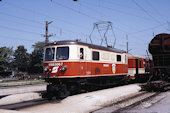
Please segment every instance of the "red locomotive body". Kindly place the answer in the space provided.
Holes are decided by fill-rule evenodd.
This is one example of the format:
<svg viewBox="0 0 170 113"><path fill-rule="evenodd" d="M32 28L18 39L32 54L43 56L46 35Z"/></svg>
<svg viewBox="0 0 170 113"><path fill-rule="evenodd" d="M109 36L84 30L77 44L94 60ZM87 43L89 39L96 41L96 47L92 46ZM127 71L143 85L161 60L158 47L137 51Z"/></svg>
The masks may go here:
<svg viewBox="0 0 170 113"><path fill-rule="evenodd" d="M80 90L85 89L90 89L95 86L103 87L110 86L121 81L121 80L125 80L128 74L128 62L127 53L124 51L113 48L110 48L81 42L75 41L59 41L51 44L46 45L44 53L45 53L44 58L44 72L45 80L50 83L47 87L47 93L51 95L49 96L59 95L59 96L63 95L67 96L69 93L80 92Z"/></svg>

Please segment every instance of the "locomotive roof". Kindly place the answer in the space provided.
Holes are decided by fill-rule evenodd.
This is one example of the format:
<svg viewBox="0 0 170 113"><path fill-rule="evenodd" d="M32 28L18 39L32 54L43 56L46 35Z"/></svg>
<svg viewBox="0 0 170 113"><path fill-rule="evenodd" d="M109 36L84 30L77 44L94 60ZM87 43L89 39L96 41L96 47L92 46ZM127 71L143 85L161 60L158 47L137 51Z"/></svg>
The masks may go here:
<svg viewBox="0 0 170 113"><path fill-rule="evenodd" d="M55 45L65 45L69 44L67 45L74 44L87 46L91 48L103 50L115 52L120 53L127 53L125 51L118 49L110 47L106 47L98 45L92 44L87 43L78 41L70 40L65 40L61 41L56 41L52 43L47 44L46 46L52 45L50 46Z"/></svg>

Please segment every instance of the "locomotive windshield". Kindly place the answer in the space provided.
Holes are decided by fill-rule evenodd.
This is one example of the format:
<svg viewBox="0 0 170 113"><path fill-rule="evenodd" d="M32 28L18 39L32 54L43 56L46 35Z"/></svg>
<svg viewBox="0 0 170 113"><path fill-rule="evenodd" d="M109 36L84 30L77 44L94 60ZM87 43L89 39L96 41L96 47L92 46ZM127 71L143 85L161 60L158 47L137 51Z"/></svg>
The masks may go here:
<svg viewBox="0 0 170 113"><path fill-rule="evenodd" d="M54 60L54 56L55 48L46 48L45 55L45 61L50 61Z"/></svg>
<svg viewBox="0 0 170 113"><path fill-rule="evenodd" d="M57 51L56 54L57 52L56 56L56 60L65 60L69 58L69 47L57 47Z"/></svg>

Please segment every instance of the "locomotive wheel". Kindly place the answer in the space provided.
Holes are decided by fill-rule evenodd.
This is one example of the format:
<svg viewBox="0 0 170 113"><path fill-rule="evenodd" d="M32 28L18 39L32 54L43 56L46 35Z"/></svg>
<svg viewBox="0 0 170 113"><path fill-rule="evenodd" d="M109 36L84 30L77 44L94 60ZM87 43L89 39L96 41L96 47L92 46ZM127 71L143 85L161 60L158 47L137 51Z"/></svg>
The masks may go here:
<svg viewBox="0 0 170 113"><path fill-rule="evenodd" d="M55 89L56 91L55 85L51 84L49 85L47 85L47 92L46 96L49 100L53 100L52 99L55 95L56 94L55 91L56 93Z"/></svg>
<svg viewBox="0 0 170 113"><path fill-rule="evenodd" d="M46 96L49 100L53 100L51 99L54 98L54 97L58 99L62 99L65 98L70 95L70 93L67 89L67 86L64 84L60 85L56 84L49 84L51 85L47 85L47 92Z"/></svg>
<svg viewBox="0 0 170 113"><path fill-rule="evenodd" d="M60 86L58 94L56 97L57 98L61 98L62 99L67 97L71 94L70 93L67 89L67 86L64 84Z"/></svg>

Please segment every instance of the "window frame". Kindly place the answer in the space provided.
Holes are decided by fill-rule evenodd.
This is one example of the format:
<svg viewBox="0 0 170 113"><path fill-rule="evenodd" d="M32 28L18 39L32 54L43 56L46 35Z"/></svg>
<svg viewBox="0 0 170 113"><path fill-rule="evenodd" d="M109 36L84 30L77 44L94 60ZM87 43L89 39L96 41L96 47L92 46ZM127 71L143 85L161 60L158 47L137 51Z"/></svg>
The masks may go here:
<svg viewBox="0 0 170 113"><path fill-rule="evenodd" d="M83 60L84 58L84 48L81 47L80 50L80 59ZM82 50L82 51L81 52L81 50ZM82 55L82 56L81 57L81 55Z"/></svg>
<svg viewBox="0 0 170 113"><path fill-rule="evenodd" d="M69 53L70 55L70 49L69 51L70 47L68 46L58 46L56 47L56 51L55 58L56 56L55 60L68 60L70 56ZM66 59L59 59L57 58L58 48L68 48L68 58Z"/></svg>
<svg viewBox="0 0 170 113"><path fill-rule="evenodd" d="M116 54L116 58L117 62L121 62L122 60L122 56L118 54L117 56Z"/></svg>
<svg viewBox="0 0 170 113"><path fill-rule="evenodd" d="M44 57L44 61L54 61L55 59L55 49L57 48L53 47L48 47L44 49L46 50L45 51L44 54L45 52ZM47 55L46 57L47 53L46 54L47 50L48 49L49 49L53 51L53 58L51 59L46 60L48 59L46 59Z"/></svg>
<svg viewBox="0 0 170 113"><path fill-rule="evenodd" d="M99 61L100 59L100 52L98 51L92 51L92 60ZM96 55L97 55L97 56L96 57Z"/></svg>

